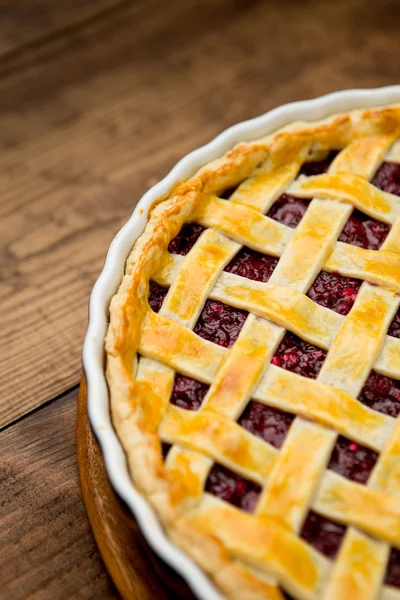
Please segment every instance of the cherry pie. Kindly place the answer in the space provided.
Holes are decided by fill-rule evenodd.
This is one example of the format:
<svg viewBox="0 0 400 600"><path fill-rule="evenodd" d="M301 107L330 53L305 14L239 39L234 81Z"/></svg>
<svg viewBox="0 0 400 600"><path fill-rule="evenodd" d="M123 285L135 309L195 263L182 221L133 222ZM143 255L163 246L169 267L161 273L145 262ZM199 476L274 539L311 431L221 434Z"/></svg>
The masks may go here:
<svg viewBox="0 0 400 600"><path fill-rule="evenodd" d="M264 139L238 145L222 158L208 164L152 208L146 228L132 250L119 291L111 301L109 330L106 338L107 370L114 426L124 448L134 482L153 505L169 536L207 572L226 598L242 600L293 598L297 600L400 600L400 172L400 105L336 115L322 122L293 124Z"/></svg>

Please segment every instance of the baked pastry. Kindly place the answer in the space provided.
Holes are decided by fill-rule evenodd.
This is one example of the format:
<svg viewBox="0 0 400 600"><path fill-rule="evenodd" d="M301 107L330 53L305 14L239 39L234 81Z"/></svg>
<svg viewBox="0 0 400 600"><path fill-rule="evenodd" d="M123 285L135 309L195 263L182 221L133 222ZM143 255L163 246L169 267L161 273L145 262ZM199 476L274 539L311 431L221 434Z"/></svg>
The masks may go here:
<svg viewBox="0 0 400 600"><path fill-rule="evenodd" d="M400 600L400 348L400 105L342 113L316 123L296 123L263 139L238 145L222 158L210 163L152 207L145 231L134 245L119 289L110 305L110 323L106 341L107 368L113 423L124 448L134 482L155 509L170 538L206 571L227 599L358 600Z"/></svg>

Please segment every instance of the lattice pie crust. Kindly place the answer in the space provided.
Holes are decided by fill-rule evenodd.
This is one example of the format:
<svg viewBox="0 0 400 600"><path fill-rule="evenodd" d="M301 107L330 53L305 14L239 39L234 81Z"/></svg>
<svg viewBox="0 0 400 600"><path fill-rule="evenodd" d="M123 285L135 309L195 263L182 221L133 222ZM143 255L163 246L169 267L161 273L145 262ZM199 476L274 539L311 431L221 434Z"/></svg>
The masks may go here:
<svg viewBox="0 0 400 600"><path fill-rule="evenodd" d="M120 288L110 304L110 324L106 340L107 372L114 426L125 450L133 480L154 507L169 536L206 571L223 594L232 599L284 599L283 590L297 600L400 600L400 589L382 584L391 546L400 550L400 421L365 406L356 399L371 370L400 379L400 340L386 334L400 301L400 197L379 190L369 182L383 160L400 161L400 105L340 114L316 123L296 123L265 138L237 146L220 159L208 164L152 208L146 228L133 247ZM228 350L195 334L193 330L207 297L250 312L236 342ZM204 492L205 481L215 461L261 486L262 492L253 515ZM296 414L280 451L244 429L236 422L250 399ZM329 352L315 381L270 364L272 357L286 330ZM305 295L321 269L364 280L352 309L346 317L315 303ZM349 480L325 468L339 433L380 454L366 486ZM310 509L348 527L336 561L330 561L298 535ZM392 226L380 250L368 250L336 241L354 208ZM254 281L222 270L244 245L280 259L268 283ZM185 410L169 403L175 371L210 385L199 411ZM313 198L297 229L292 229L264 215L284 191L300 198ZM171 255L166 248L185 222L196 222L206 228L187 256ZM325 175L297 177L302 164L333 149L340 150ZM150 279L170 288L159 313L152 312L148 302ZM229 199L220 198L223 190L239 185ZM164 463L162 442L173 444Z"/></svg>

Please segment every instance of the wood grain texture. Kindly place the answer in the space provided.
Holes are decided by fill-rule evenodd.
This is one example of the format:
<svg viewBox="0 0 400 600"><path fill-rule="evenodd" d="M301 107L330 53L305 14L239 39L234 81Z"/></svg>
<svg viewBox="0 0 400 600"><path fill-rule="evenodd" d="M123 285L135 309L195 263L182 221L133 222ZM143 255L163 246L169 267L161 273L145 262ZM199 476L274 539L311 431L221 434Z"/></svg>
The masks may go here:
<svg viewBox="0 0 400 600"><path fill-rule="evenodd" d="M59 3L52 0L9 0L0 2L0 61L10 57L16 53L20 53L38 43L42 44L55 37L66 33L70 33L72 29L81 26L91 20L105 15L122 4L121 0L67 0Z"/></svg>
<svg viewBox="0 0 400 600"><path fill-rule="evenodd" d="M104 568L93 538L82 501L77 467L75 430L77 389L4 430L0 436L0 452L1 456L0 479L1 484L0 567L1 597L8 600L65 600L75 598L117 599L118 595Z"/></svg>
<svg viewBox="0 0 400 600"><path fill-rule="evenodd" d="M194 600L194 596L182 579L155 555L145 541L130 512L114 493L107 478L101 453L88 422L86 398L86 384L83 378L79 391L77 425L77 438L78 460L82 490L87 511L94 535L107 569L124 600L164 600L171 599Z"/></svg>
<svg viewBox="0 0 400 600"><path fill-rule="evenodd" d="M105 569L94 540L82 501L77 465L75 432L77 424L78 448L82 486L91 523L104 559L124 600L195 600L184 582L155 555L147 545L131 514L114 493L107 479L100 450L88 424L86 408L86 391L83 386L78 404L76 389L8 427L0 434L0 484L2 492L0 502L0 597L9 600L58 600L94 598L112 600L120 597Z"/></svg>
<svg viewBox="0 0 400 600"><path fill-rule="evenodd" d="M363 0L340 0L334 3L282 1L195 0L164 3L159 0L137 1L69 33L0 64L0 374L3 384L0 393L0 425L4 425L79 382L80 349L86 323L88 297L111 239L147 188L167 173L176 161L190 150L207 141L230 124L261 113L284 102L310 97L340 88L385 85L399 80L398 35L400 4L390 0L368 3L368 11Z"/></svg>

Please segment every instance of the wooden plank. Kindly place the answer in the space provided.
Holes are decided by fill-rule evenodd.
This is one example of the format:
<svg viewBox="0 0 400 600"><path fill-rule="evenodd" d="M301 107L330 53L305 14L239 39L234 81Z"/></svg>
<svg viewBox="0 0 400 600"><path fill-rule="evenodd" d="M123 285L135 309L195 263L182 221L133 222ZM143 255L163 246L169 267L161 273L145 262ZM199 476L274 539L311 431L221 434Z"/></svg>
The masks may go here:
<svg viewBox="0 0 400 600"><path fill-rule="evenodd" d="M137 3L0 65L0 378L0 424L7 423L76 384L79 380L80 350L86 323L88 297L111 239L146 189L167 172L179 158L232 123L261 113L281 103L314 96L340 88L377 86L398 81L400 67L397 59L399 7L388 0L366 6L362 0L341 1L334 3L284 3L242 2L226 0L180 1L169 3L153 0Z"/></svg>
<svg viewBox="0 0 400 600"><path fill-rule="evenodd" d="M1 596L10 600L43 600L51 598L62 600L69 598L119 598L118 594L106 573L93 538L81 498L76 458L75 427L77 389L67 395L9 427L0 436L1 469L0 578L2 585Z"/></svg>
<svg viewBox="0 0 400 600"><path fill-rule="evenodd" d="M33 45L58 35L116 8L121 5L121 0L68 0L61 2L54 2L54 0L9 0L0 2L0 60Z"/></svg>
<svg viewBox="0 0 400 600"><path fill-rule="evenodd" d="M93 538L82 501L76 454L76 426L78 389L74 390L6 428L0 437L1 468L0 563L1 596L10 600L41 599L94 598L120 598L107 574ZM81 474L86 498L90 500L90 514L98 519L95 532L102 535L102 547L108 565L110 557L120 560L122 565L114 564L114 569L124 567L125 582L122 590L129 593L123 597L132 600L166 600L170 598L194 599L184 582L156 556L147 545L131 514L114 493L107 479L100 451L87 421L85 387L80 399L77 437ZM175 592L171 595L167 592L166 585Z"/></svg>

